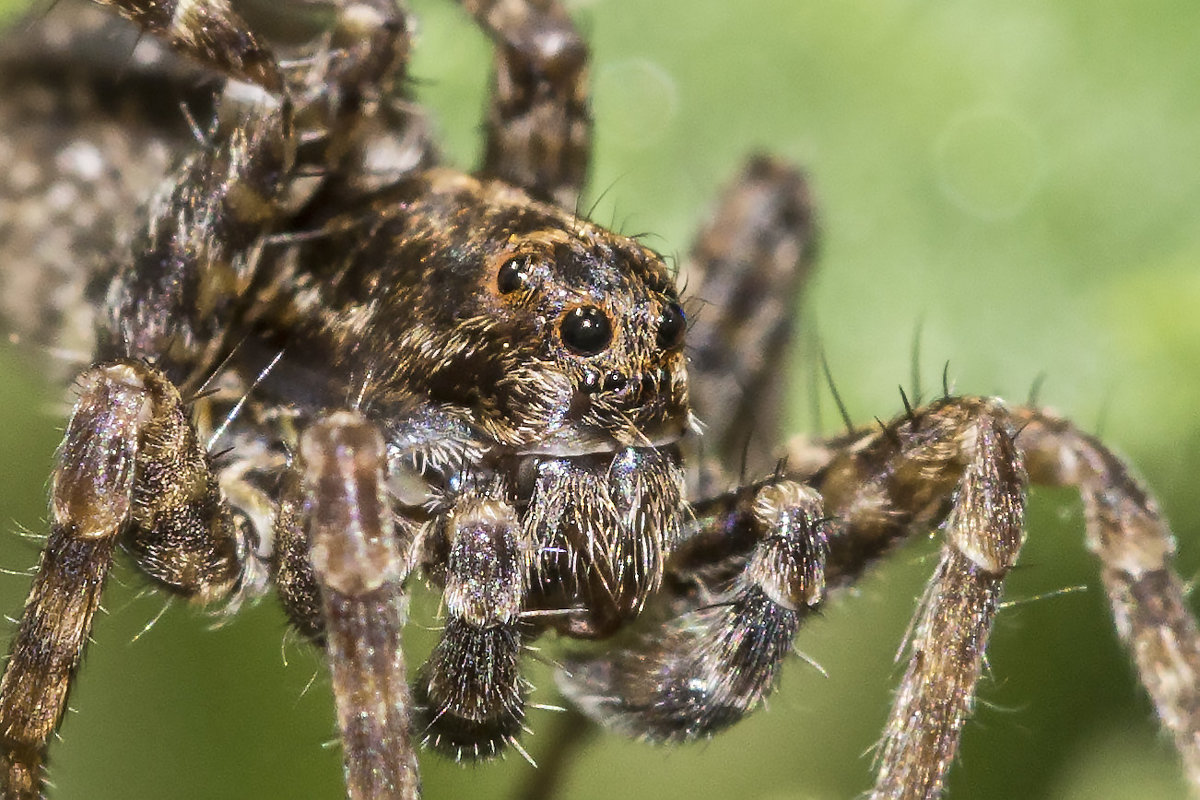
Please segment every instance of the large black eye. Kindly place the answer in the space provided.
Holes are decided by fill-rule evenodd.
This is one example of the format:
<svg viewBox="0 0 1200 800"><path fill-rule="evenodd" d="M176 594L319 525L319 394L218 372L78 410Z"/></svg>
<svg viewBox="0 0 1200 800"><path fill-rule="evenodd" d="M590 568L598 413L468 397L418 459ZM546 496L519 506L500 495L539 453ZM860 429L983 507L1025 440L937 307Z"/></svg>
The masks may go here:
<svg viewBox="0 0 1200 800"><path fill-rule="evenodd" d="M663 350L670 350L676 348L682 343L686 327L685 315L678 303L673 303L664 309L660 317L656 340L657 346Z"/></svg>
<svg viewBox="0 0 1200 800"><path fill-rule="evenodd" d="M568 348L580 355L594 355L604 350L612 339L612 328L608 318L602 310L594 306L582 306L571 310L564 317L561 324L561 338Z"/></svg>
<svg viewBox="0 0 1200 800"><path fill-rule="evenodd" d="M501 265L497 277L497 289L502 294L508 294L528 286L529 280L529 263L527 257L509 259Z"/></svg>

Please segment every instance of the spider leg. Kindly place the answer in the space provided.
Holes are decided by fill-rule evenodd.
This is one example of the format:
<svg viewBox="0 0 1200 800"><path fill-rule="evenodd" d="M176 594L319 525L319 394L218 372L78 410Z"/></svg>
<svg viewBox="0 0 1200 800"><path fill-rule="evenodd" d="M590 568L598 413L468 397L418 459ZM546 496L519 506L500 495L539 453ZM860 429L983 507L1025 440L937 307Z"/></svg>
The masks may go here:
<svg viewBox="0 0 1200 800"><path fill-rule="evenodd" d="M245 556L253 537L247 519L232 511L224 499L177 390L161 373L137 362L116 362L93 367L80 377L81 395L73 411L51 480L50 531L0 685L0 795L9 800L40 798L47 741L62 720L71 683L87 642L116 544L122 543L152 580L169 590L205 603L235 594L249 561Z"/></svg>
<svg viewBox="0 0 1200 800"><path fill-rule="evenodd" d="M153 359L178 386L192 388L209 377L233 344L244 338L242 310L257 291L270 296L276 287L255 285L255 280L293 281L295 276L283 270L260 276L264 239L319 189L296 180L311 170L320 176L354 153L359 132L400 70L408 48L404 16L387 0L339 5L339 22L329 34L333 39L351 41L331 58L313 59L305 72L284 78L272 58L225 5L214 0L158 4L135 0L112 0L122 13L183 52L234 76L249 78L281 98L257 97L251 102L240 101L234 88L224 98L237 110L238 125L179 166L166 191L150 205L149 222L134 246L135 257L121 267L109 291L110 319L105 321L98 343L99 360L127 357Z"/></svg>
<svg viewBox="0 0 1200 800"><path fill-rule="evenodd" d="M279 524L305 537L309 544L312 572L319 591L322 625L344 755L346 787L350 800L416 800L420 794L418 767L411 735L411 708L401 637L407 612L402 584L408 570L404 553L411 531L396 531L393 511L386 490L386 456L382 435L357 412L340 411L324 417L307 427L301 436L298 461Z"/></svg>
<svg viewBox="0 0 1200 800"><path fill-rule="evenodd" d="M199 61L233 77L260 85L269 90L283 89L282 76L273 56L256 38L248 33L248 28L224 0L95 0L100 4L112 7L143 29Z"/></svg>
<svg viewBox="0 0 1200 800"><path fill-rule="evenodd" d="M672 587L662 593L667 607L646 610L660 621L641 632L631 647L602 655L567 659L559 683L565 694L590 718L635 737L662 742L680 742L707 736L733 724L755 708L772 689L799 626L823 598L827 523L823 517L820 498L813 490L789 479L773 478L760 484L745 487L696 508L700 527L693 540L684 543L668 567ZM725 559L731 543L743 554L739 558ZM722 557L712 560L714 545Z"/></svg>
<svg viewBox="0 0 1200 800"><path fill-rule="evenodd" d="M97 344L97 359L132 358L152 360L178 385L191 391L209 377L230 346L227 337L240 335L231 325L257 271L257 253L247 251L273 220L280 188L279 175L289 170L294 159L285 139L279 138L280 113L276 107L246 125L225 144L216 145L185 161L174 176L168 194L151 203L149 223L135 241L134 257L121 266L109 290L109 318L102 321Z"/></svg>
<svg viewBox="0 0 1200 800"><path fill-rule="evenodd" d="M684 270L689 298L688 365L690 403L704 427L702 469L709 474L693 496L710 496L713 484L730 485L721 478L741 473L763 474L775 464L753 459L756 453L770 455L780 436L778 406L782 357L792 337L798 297L811 271L816 253L816 229L812 198L804 175L780 160L755 155L721 195L710 218L697 237ZM765 446L747 447L752 437Z"/></svg>
<svg viewBox="0 0 1200 800"><path fill-rule="evenodd" d="M461 4L496 42L496 59L490 103L485 123L486 137L482 174L518 185L538 198L554 200L567 209L575 209L589 168L592 129L587 82L588 49L559 0L460 0Z"/></svg>
<svg viewBox="0 0 1200 800"><path fill-rule="evenodd" d="M455 758L487 758L497 755L504 747L515 742L522 729L526 691L518 670L523 638L518 627L526 586L526 556L519 519L514 509L494 492L471 490L458 497L444 520L446 555L444 599L448 619L440 639L420 673L415 686L417 702L422 711L418 726L427 744Z"/></svg>
<svg viewBox="0 0 1200 800"><path fill-rule="evenodd" d="M899 417L882 429L825 443L827 462L810 477L839 528L830 538L825 580L830 590L849 585L904 538L943 524L947 544L910 630L909 661L877 756L878 776L873 798L937 798L955 753L963 721L972 711L974 690L1003 577L1015 561L1022 539L1022 490L1025 469L1035 483L1076 486L1083 495L1090 548L1099 558L1119 633L1131 651L1164 726L1171 730L1195 785L1200 752L1200 633L1186 603L1183 584L1173 566L1174 541L1154 502L1119 460L1099 442L1065 421L1034 409L1008 409L994 400L951 397Z"/></svg>
<svg viewBox="0 0 1200 800"><path fill-rule="evenodd" d="M878 774L874 798L937 798L956 753L963 724L972 711L975 690L1004 578L1014 564L1024 539L1024 473L1006 408L994 402L963 397L938 403L846 448L814 483L822 491L828 512L839 521L840 530L831 537L827 579L832 587L857 575L867 553L880 553L900 536L942 523L944 544L940 563L925 592L909 632L908 661L876 759Z"/></svg>
<svg viewBox="0 0 1200 800"><path fill-rule="evenodd" d="M1035 410L1021 409L1013 412L1021 431L1016 439L1032 481L1048 485L1077 487L1082 496L1087 524L1087 546L1101 561L1101 573L1119 634L1131 654L1162 725L1171 732L1192 786L1200 791L1200 632L1188 602L1189 586L1180 578L1174 565L1175 541L1153 498L1130 473L1129 468L1097 439L1084 433L1066 421Z"/></svg>

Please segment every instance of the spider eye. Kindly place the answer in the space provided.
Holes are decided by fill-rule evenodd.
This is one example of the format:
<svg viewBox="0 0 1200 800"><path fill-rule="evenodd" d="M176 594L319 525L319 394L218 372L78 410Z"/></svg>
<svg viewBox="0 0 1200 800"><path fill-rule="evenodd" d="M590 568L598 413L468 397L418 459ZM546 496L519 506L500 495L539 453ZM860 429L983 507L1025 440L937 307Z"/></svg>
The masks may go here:
<svg viewBox="0 0 1200 800"><path fill-rule="evenodd" d="M588 356L598 354L607 347L612 337L612 327L607 315L600 309L594 306L583 306L572 309L563 318L560 329L562 339L569 349L580 355Z"/></svg>
<svg viewBox="0 0 1200 800"><path fill-rule="evenodd" d="M657 346L664 351L674 349L681 345L686 328L686 321L684 312L678 303L673 303L666 307L660 316L656 340Z"/></svg>
<svg viewBox="0 0 1200 800"><path fill-rule="evenodd" d="M529 265L528 258L512 258L503 263L499 269L497 277L497 288L501 295L508 294L523 288L527 288L529 284Z"/></svg>

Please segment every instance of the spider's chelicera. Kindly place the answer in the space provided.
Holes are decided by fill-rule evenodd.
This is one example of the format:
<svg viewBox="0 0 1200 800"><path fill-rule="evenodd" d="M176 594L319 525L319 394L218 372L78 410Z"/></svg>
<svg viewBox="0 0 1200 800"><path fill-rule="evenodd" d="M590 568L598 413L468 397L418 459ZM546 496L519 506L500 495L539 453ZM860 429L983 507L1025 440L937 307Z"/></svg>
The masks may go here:
<svg viewBox="0 0 1200 800"><path fill-rule="evenodd" d="M250 29L220 0L106 0L146 38L132 58L105 65L105 47L127 24L92 7L65 3L0 48L0 154L9 166L0 181L4 318L24 339L88 355L50 485L50 531L0 685L0 779L5 800L42 796L45 759L118 549L165 592L230 607L273 588L296 629L327 653L350 798L418 798L417 746L423 744L458 758L486 758L520 745L527 694L521 655L537 637L606 640L621 632L618 645L577 648L561 661L560 689L581 717L645 740L676 742L706 737L740 720L771 691L799 627L826 598L914 533L943 528L944 550L912 627L908 664L879 753L875 798L937 798L970 708L1001 586L1023 543L1025 482L1077 486L1119 630L1194 782L1200 785L1200 641L1172 564L1173 541L1152 500L1102 443L1043 411L948 394L879 427L792 446L789 459L737 485L748 427L768 428L774 355L788 342L789 315L813 254L812 212L804 178L787 164L757 156L724 194L685 266L693 298L681 302L671 272L654 252L575 213L590 152L586 46L554 0L462 0L496 45L484 164L474 175L439 166L422 114L405 94L409 22L392 0L328 0L308 36ZM410 669L400 646L406 587L421 579L441 589L446 617L440 640L424 663ZM51 221L15 212L66 188L79 199L65 234L42 236ZM126 239L107 221L155 191ZM124 148L130 169L106 170L104 154ZM190 130L181 103L204 130Z"/></svg>

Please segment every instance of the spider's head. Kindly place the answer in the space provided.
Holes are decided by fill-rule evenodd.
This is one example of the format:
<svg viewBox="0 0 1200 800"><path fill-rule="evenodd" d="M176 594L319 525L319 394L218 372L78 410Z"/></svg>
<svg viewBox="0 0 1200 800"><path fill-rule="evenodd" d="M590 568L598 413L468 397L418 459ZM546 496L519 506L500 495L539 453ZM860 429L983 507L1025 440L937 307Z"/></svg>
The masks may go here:
<svg viewBox="0 0 1200 800"><path fill-rule="evenodd" d="M527 452L569 455L624 446L658 445L678 439L688 424L687 373L683 347L687 323L670 275L659 256L634 241L572 218L568 224L513 236L491 260L484 276L503 315L525 320L530 336L524 347L515 346L511 369L499 383L516 413L513 418L538 419L543 426L537 439L522 447Z"/></svg>
<svg viewBox="0 0 1200 800"><path fill-rule="evenodd" d="M392 198L394 228L381 222L382 235L356 251L364 262L362 294L385 301L371 319L388 319L378 351L382 360L391 359L396 384L444 409L463 410L483 436L515 453L569 456L633 446L656 446L677 440L690 424L684 342L686 324L671 274L659 256L629 237L619 236L499 181L481 181L444 170L431 170L405 194ZM387 259L394 271L381 277L378 259Z"/></svg>

